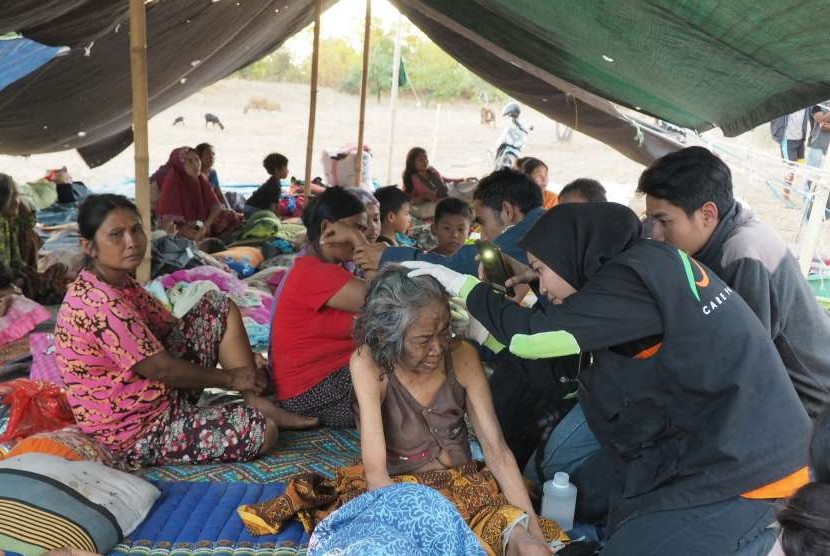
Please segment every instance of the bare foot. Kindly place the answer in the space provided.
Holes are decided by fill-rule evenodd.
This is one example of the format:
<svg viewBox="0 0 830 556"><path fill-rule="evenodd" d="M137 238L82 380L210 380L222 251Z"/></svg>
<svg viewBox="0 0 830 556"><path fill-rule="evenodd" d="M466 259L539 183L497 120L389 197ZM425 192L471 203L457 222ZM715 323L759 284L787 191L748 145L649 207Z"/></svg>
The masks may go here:
<svg viewBox="0 0 830 556"><path fill-rule="evenodd" d="M266 418L270 419L277 425L279 429L306 429L318 426L319 422L319 418L302 416L286 411L267 398L249 393L246 393L244 397L246 404L260 410Z"/></svg>
<svg viewBox="0 0 830 556"><path fill-rule="evenodd" d="M316 417L304 416L292 413L275 405L277 413L276 421L281 429L304 429L313 428L319 426L319 419Z"/></svg>
<svg viewBox="0 0 830 556"><path fill-rule="evenodd" d="M552 550L544 543L532 536L525 527L518 525L511 530L507 546L507 556L551 556Z"/></svg>

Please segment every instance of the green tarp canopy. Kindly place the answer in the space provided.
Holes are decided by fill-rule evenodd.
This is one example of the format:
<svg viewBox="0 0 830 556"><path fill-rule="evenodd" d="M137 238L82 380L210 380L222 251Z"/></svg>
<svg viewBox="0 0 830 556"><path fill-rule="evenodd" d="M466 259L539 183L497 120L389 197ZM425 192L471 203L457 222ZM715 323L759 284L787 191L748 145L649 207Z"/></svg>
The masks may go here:
<svg viewBox="0 0 830 556"><path fill-rule="evenodd" d="M830 40L824 27L815 22L827 14L828 3L819 1L765 0L586 0L582 1L540 0L397 0L406 12L413 11L449 30L470 30L471 44L486 48L490 42L516 58L516 63L530 73L551 76L581 90L682 126L700 131L719 126L731 137L780 115L830 97Z"/></svg>

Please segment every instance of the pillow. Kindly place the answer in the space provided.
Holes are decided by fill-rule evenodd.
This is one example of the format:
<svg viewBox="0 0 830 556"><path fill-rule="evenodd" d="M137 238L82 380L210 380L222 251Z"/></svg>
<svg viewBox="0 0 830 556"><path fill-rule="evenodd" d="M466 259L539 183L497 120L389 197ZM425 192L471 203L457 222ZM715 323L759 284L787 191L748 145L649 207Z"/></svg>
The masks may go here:
<svg viewBox="0 0 830 556"><path fill-rule="evenodd" d="M31 333L29 336L29 346L33 360L31 365L29 378L33 380L41 380L53 383L59 386L63 386L63 381L57 363L54 341L54 334L50 333Z"/></svg>
<svg viewBox="0 0 830 556"><path fill-rule="evenodd" d="M41 323L51 318L51 313L38 303L21 295L12 295L12 300L6 314L0 318L0 346L7 344L24 337Z"/></svg>
<svg viewBox="0 0 830 556"><path fill-rule="evenodd" d="M214 257L224 262L228 257L239 262L248 262L255 268L259 266L259 264L263 262L263 256L261 251L258 247L242 246L237 246L213 254Z"/></svg>
<svg viewBox="0 0 830 556"><path fill-rule="evenodd" d="M111 453L89 436L85 434L74 424L55 431L38 433L21 440L10 450L6 457L10 458L28 453L36 453L53 455L72 461L88 460L112 466L113 462Z"/></svg>
<svg viewBox="0 0 830 556"><path fill-rule="evenodd" d="M54 456L42 454L26 454L0 461L0 545L5 549L25 555L38 555L55 548L73 548L96 553L107 553L143 521L160 493L153 485L135 476L90 461L74 462Z"/></svg>

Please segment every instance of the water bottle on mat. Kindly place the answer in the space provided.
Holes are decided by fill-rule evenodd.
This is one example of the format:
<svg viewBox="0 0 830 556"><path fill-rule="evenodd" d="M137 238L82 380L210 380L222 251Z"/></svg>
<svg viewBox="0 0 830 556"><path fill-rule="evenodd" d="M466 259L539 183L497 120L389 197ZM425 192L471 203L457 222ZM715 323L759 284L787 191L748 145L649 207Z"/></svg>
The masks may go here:
<svg viewBox="0 0 830 556"><path fill-rule="evenodd" d="M573 524L577 492L577 487L569 482L569 474L562 472L558 472L554 474L554 478L544 483L543 490L542 510L541 513L542 517L550 519L554 521L565 531L572 530Z"/></svg>

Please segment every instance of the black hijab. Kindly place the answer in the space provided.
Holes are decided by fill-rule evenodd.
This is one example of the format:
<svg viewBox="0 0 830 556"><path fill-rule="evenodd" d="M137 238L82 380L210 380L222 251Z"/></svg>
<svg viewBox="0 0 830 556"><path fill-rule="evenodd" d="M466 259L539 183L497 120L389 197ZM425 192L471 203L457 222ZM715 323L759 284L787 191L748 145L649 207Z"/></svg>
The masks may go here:
<svg viewBox="0 0 830 556"><path fill-rule="evenodd" d="M519 246L533 255L578 290L610 259L628 248L640 237L641 223L633 211L627 207L616 203L569 203L555 206L542 216L519 242Z"/></svg>

